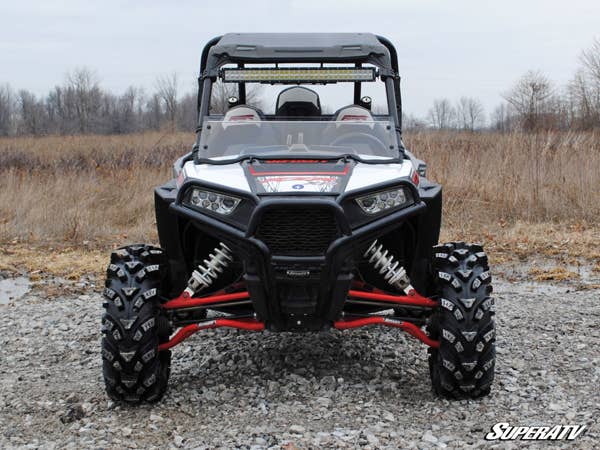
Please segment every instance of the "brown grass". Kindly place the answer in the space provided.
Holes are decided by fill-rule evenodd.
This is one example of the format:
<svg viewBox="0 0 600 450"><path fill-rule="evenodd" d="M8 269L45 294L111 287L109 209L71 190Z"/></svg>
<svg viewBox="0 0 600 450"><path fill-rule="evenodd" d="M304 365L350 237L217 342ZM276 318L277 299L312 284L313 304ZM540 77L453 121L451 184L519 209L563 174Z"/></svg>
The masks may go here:
<svg viewBox="0 0 600 450"><path fill-rule="evenodd" d="M536 281L558 281L575 280L580 278L580 275L574 272L568 270L563 267L556 267L548 269L535 268L529 269L529 275Z"/></svg>
<svg viewBox="0 0 600 450"><path fill-rule="evenodd" d="M54 243L63 242L81 245L85 240L97 243L154 240L153 188L170 177L172 162L191 148L194 135L182 134L163 135L155 133L137 135L117 136L91 136L0 139L0 242Z"/></svg>
<svg viewBox="0 0 600 450"><path fill-rule="evenodd" d="M126 136L91 136L0 139L0 269L16 264L28 271L52 271L66 277L76 277L81 272L68 266L76 252L83 268L98 268L98 250L129 242L156 241L153 201L153 188L170 178L172 161L190 149L194 135L185 133L171 134L146 133ZM444 221L443 240L457 239L483 242L496 262L512 259L524 259L533 254L543 254L562 259L585 257L600 260L600 133L487 134L424 132L406 136L406 143L413 152L428 163L430 177L444 184ZM61 248L54 259L35 260L39 246Z"/></svg>
<svg viewBox="0 0 600 450"><path fill-rule="evenodd" d="M50 276L59 277L72 281L78 281L82 276L90 275L98 277L105 270L107 262L106 254L103 250L80 247L74 248L32 247L21 244L12 245L0 250L0 271L15 272L23 272L27 273L31 281L37 281Z"/></svg>
<svg viewBox="0 0 600 450"><path fill-rule="evenodd" d="M420 158L428 162L431 177L442 184L445 189L445 224L451 228L459 228L492 224L511 225L518 221L533 223L580 223L582 227L600 224L600 133L552 133L526 134L516 133L503 135L491 133L429 133L410 134L407 139L408 146Z"/></svg>

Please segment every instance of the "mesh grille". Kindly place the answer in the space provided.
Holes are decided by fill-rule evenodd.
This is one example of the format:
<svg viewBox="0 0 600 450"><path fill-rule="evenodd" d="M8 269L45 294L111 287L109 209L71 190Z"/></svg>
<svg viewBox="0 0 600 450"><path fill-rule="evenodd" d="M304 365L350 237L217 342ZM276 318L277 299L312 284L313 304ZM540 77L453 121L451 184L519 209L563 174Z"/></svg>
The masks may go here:
<svg viewBox="0 0 600 450"><path fill-rule="evenodd" d="M296 207L267 210L263 215L257 231L257 237L265 243L274 255L283 256L314 256L323 255L331 243L338 235L338 229L333 211L327 209L311 207Z"/></svg>

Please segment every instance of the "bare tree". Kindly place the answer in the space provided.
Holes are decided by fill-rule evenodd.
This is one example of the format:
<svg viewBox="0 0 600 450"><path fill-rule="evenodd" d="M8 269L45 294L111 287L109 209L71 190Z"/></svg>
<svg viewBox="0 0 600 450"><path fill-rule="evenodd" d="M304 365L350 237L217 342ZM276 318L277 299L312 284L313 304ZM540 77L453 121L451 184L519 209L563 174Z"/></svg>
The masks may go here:
<svg viewBox="0 0 600 450"><path fill-rule="evenodd" d="M116 109L115 113L118 123L119 133L129 133L139 130L141 126L140 114L144 100L144 94L142 89L130 86L125 91L116 101Z"/></svg>
<svg viewBox="0 0 600 450"><path fill-rule="evenodd" d="M237 84L229 83L225 83L219 80L215 83L213 83L211 91L210 108L209 110L210 114L224 114L228 108L227 99L233 96L238 97L238 91Z"/></svg>
<svg viewBox="0 0 600 450"><path fill-rule="evenodd" d="M496 107L490 116L490 124L491 128L497 131L504 133L508 132L512 130L514 125L514 111L511 106L507 103L502 103Z"/></svg>
<svg viewBox="0 0 600 450"><path fill-rule="evenodd" d="M595 39L591 47L583 51L580 57L581 66L577 71L574 77L569 84L567 89L569 98L573 111L573 121L579 128L588 129L600 126L600 39Z"/></svg>
<svg viewBox="0 0 600 450"><path fill-rule="evenodd" d="M67 75L65 88L67 101L72 104L69 109L75 112L77 123L77 128L80 133L84 133L92 131L92 125L100 107L101 99L101 93L98 80L96 74L88 68L83 67L76 69Z"/></svg>
<svg viewBox="0 0 600 450"><path fill-rule="evenodd" d="M583 51L580 58L583 66L591 78L595 80L598 83L600 83L600 38L595 38L591 47Z"/></svg>
<svg viewBox="0 0 600 450"><path fill-rule="evenodd" d="M144 124L146 128L155 130L159 130L162 122L163 114L161 104L161 100L158 94L154 93L148 100L145 107L144 118Z"/></svg>
<svg viewBox="0 0 600 450"><path fill-rule="evenodd" d="M430 123L434 128L441 129L446 129L453 128L455 124L456 112L449 100L444 98L445 99L436 99L433 104L428 113L428 118Z"/></svg>
<svg viewBox="0 0 600 450"><path fill-rule="evenodd" d="M164 104L164 108L167 119L169 121L171 128L175 128L176 124L178 100L178 81L176 72L171 74L171 75L159 77L156 82L157 94Z"/></svg>
<svg viewBox="0 0 600 450"><path fill-rule="evenodd" d="M576 73L574 77L568 85L568 95L573 108L573 115L578 127L586 129L600 126L600 83L596 84L586 71L581 67Z"/></svg>
<svg viewBox="0 0 600 450"><path fill-rule="evenodd" d="M102 94L100 101L100 106L94 121L94 133L103 133L119 134L124 132L120 116L119 105L119 98L110 92L106 92Z"/></svg>
<svg viewBox="0 0 600 450"><path fill-rule="evenodd" d="M466 97L462 96L459 100L456 107L456 113L458 126L464 130L472 131L483 126L485 121L485 116L483 105L478 99L471 97Z"/></svg>
<svg viewBox="0 0 600 450"><path fill-rule="evenodd" d="M424 120L412 114L403 114L402 119L402 128L405 130L419 131L427 129L427 122Z"/></svg>
<svg viewBox="0 0 600 450"><path fill-rule="evenodd" d="M14 115L15 110L14 99L14 95L12 90L8 84L0 86L0 136L7 136L13 133Z"/></svg>
<svg viewBox="0 0 600 450"><path fill-rule="evenodd" d="M71 122L74 122L75 113L71 109L71 103L66 101L65 90L60 86L55 86L49 94L46 100L46 109L51 131L63 134L74 132L71 126Z"/></svg>
<svg viewBox="0 0 600 450"><path fill-rule="evenodd" d="M554 91L553 85L547 77L538 71L529 71L518 80L514 85L511 90L502 95L508 103L512 105L521 120L521 125L524 130L530 131L542 128L547 124L547 116L552 113L550 102Z"/></svg>
<svg viewBox="0 0 600 450"><path fill-rule="evenodd" d="M33 93L25 90L20 90L18 94L18 101L20 109L20 124L19 128L20 134L37 135L43 134L47 131L45 127L45 110L43 101L39 101Z"/></svg>
<svg viewBox="0 0 600 450"><path fill-rule="evenodd" d="M237 84L231 83L225 83L221 81L218 81L212 85L211 95L210 114L224 114L228 108L228 99L233 96L238 98L238 89ZM262 86L258 84L250 85L246 86L246 104L260 109L264 109L264 100L262 96Z"/></svg>
<svg viewBox="0 0 600 450"><path fill-rule="evenodd" d="M179 102L180 106L179 108L178 127L180 129L190 131L195 129L197 124L198 115L197 100L197 96L191 93L182 96Z"/></svg>

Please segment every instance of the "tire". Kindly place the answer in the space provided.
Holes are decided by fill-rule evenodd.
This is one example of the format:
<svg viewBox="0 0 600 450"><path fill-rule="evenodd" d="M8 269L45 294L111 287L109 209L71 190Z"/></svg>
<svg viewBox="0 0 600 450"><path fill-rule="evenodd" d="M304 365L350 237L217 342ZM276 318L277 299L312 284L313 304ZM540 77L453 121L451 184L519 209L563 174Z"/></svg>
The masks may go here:
<svg viewBox="0 0 600 450"><path fill-rule="evenodd" d="M103 367L103 375L107 393L111 399L128 403L151 402L160 400L165 392L170 372L171 351L158 351L158 344L168 340L171 331L168 321L161 308L161 288L164 283L164 255L161 249L145 245L137 245L120 248L112 253L106 277L103 306L105 310L102 320L102 331L104 335L101 344Z"/></svg>
<svg viewBox="0 0 600 450"><path fill-rule="evenodd" d="M473 245L457 242L434 247L433 280L437 299L441 303L429 319L428 332L432 338L440 341L439 349L429 348L429 369L434 392L438 395L450 398L478 398L489 394L494 377L495 359L495 341L494 300L490 296L492 289L487 256L480 245Z"/></svg>

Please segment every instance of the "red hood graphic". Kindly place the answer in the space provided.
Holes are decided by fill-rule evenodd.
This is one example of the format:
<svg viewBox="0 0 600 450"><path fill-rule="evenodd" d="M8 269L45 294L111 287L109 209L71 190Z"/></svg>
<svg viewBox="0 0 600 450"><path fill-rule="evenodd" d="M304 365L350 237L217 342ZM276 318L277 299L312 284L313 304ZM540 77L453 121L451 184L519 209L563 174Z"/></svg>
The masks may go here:
<svg viewBox="0 0 600 450"><path fill-rule="evenodd" d="M295 192L326 193L340 193L346 184L351 168L351 164L340 160L336 161L312 159L301 160L297 159L284 160L280 159L256 161L246 165L247 174L250 184L257 194L266 193L291 193Z"/></svg>

